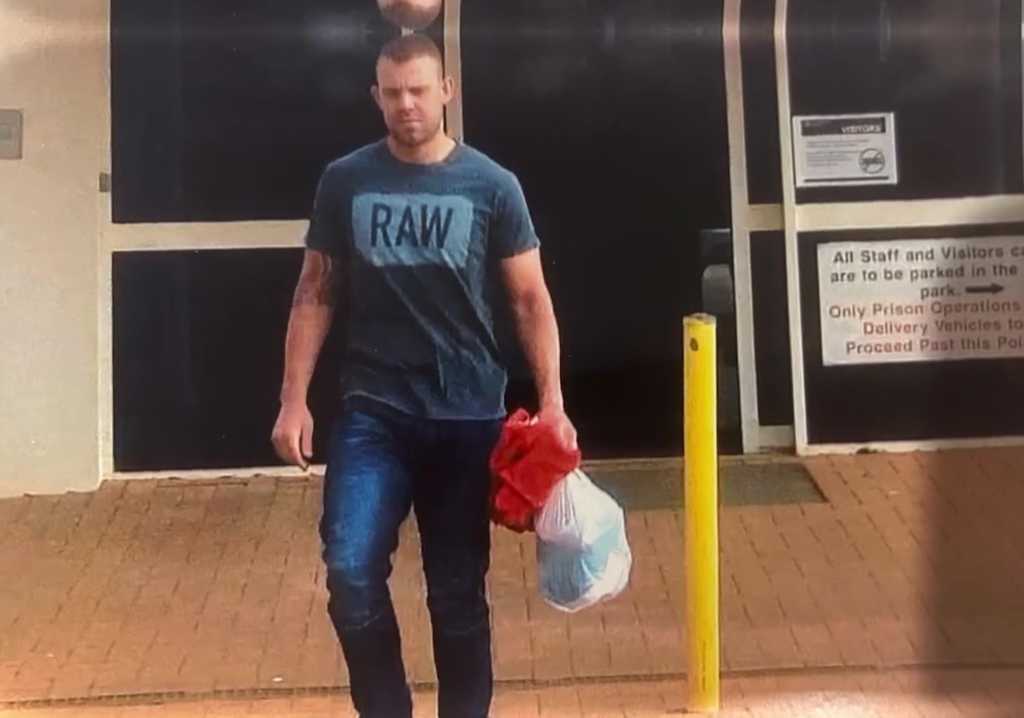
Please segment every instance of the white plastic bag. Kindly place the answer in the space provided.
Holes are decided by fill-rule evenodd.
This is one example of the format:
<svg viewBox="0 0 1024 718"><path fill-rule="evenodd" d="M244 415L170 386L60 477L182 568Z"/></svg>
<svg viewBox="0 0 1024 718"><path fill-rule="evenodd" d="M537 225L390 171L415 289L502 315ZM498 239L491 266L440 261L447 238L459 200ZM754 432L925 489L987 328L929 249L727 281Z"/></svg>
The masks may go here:
<svg viewBox="0 0 1024 718"><path fill-rule="evenodd" d="M556 485L536 520L539 585L543 596L550 605L567 612L575 612L618 596L628 583L632 558L626 535L624 512L614 499L594 484L582 471L575 470Z"/></svg>

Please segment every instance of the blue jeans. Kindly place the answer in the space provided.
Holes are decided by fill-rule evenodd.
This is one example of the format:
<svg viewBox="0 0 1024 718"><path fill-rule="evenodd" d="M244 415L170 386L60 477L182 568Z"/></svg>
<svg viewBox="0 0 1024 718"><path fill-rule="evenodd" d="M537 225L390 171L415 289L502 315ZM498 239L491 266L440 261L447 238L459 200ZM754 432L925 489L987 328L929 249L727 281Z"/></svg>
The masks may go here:
<svg viewBox="0 0 1024 718"><path fill-rule="evenodd" d="M400 526L413 508L419 526L438 681L438 709L440 718L484 718L488 714L493 688L489 613L484 581L489 567L489 458L500 432L500 421L435 421L420 419L383 408L361 406L344 408L330 438L321 526L329 596L328 610L349 669L353 704L362 718L408 718L413 712L402 657L400 635L388 586Z"/></svg>

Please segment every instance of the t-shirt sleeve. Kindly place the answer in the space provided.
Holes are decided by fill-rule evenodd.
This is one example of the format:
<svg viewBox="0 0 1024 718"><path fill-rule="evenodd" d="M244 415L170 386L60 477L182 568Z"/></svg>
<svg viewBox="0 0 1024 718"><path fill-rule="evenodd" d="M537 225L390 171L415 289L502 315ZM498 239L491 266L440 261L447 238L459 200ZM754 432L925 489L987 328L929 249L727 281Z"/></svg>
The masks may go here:
<svg viewBox="0 0 1024 718"><path fill-rule="evenodd" d="M517 178L509 173L502 179L496 199L495 216L491 239L499 258L508 258L539 247L540 242L536 232L523 190Z"/></svg>
<svg viewBox="0 0 1024 718"><path fill-rule="evenodd" d="M338 256L345 255L347 232L344 216L343 195L336 167L330 166L321 174L316 191L313 208L304 241L307 248Z"/></svg>

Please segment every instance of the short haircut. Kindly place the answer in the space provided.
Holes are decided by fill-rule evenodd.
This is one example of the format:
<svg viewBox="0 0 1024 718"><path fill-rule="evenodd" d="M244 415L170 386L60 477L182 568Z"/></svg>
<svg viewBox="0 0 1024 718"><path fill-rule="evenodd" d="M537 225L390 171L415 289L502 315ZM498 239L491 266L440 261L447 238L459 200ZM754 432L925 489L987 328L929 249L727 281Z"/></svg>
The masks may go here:
<svg viewBox="0 0 1024 718"><path fill-rule="evenodd" d="M427 6L419 5L408 0L394 0L393 2L387 3L380 8L383 15L388 21L400 27L415 30L422 30L432 24L437 17L440 2L435 6L428 4Z"/></svg>
<svg viewBox="0 0 1024 718"><path fill-rule="evenodd" d="M414 33L407 35L400 36L388 42L382 49L379 55L379 60L387 59L398 64L403 64L422 57L429 57L435 59L443 71L443 61L441 53L436 43L430 38L421 34Z"/></svg>

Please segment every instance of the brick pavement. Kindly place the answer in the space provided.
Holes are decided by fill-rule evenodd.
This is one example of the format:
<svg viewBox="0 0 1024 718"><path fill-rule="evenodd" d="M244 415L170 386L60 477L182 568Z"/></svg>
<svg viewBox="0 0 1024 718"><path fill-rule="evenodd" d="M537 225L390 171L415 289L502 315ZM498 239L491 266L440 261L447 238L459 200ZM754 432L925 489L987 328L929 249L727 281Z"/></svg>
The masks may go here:
<svg viewBox="0 0 1024 718"><path fill-rule="evenodd" d="M882 718L905 716L919 718L973 716L988 718L1019 716L1024 705L1024 669L915 670L904 669L886 672L846 670L826 673L725 678L722 688L722 718L749 716L860 718L868 716ZM639 682L611 682L543 688L500 688L493 705L493 718L646 718L681 715L685 712L685 684L680 681L651 681ZM322 696L289 696L242 700L209 700L135 704L111 703L5 711L0 709L0 718L240 718L244 716L276 716L292 718L356 718L348 700L342 695ZM415 694L415 718L436 716L436 694L426 691Z"/></svg>
<svg viewBox="0 0 1024 718"><path fill-rule="evenodd" d="M176 481L108 483L93 493L0 500L0 576L7 585L0 595L0 702L177 691L199 696L215 691L343 686L347 679L326 614L316 526L320 486L316 479L256 479L185 483ZM723 664L730 673L785 669L933 666L1024 666L1024 523L1017 516L1024 503L1024 449L818 458L807 462L828 503L723 509L721 516ZM569 617L544 605L537 592L532 538L496 529L490 590L494 608L496 670L499 681L536 688L568 679L679 679L684 669L683 549L680 511L631 512L628 529L636 560L631 587L618 601ZM429 685L433 678L415 531L406 526L393 582L412 680ZM984 697L984 689L967 685L961 691Z"/></svg>

